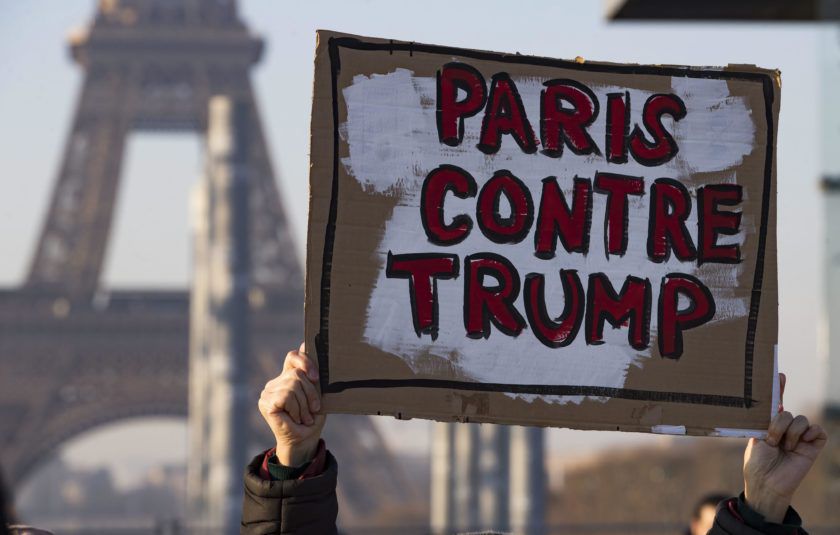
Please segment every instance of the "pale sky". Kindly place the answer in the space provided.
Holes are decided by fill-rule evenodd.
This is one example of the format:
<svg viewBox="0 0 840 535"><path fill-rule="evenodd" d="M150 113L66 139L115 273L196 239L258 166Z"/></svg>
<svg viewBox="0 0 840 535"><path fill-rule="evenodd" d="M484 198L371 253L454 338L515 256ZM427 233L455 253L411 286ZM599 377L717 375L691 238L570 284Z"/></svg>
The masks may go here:
<svg viewBox="0 0 840 535"><path fill-rule="evenodd" d="M589 60L699 65L748 64L781 69L783 85L778 148L778 224L780 304L780 367L789 377L786 407L801 411L817 409L823 397L823 363L818 359L817 326L821 318L823 205L818 183L820 172L820 133L818 53L818 25L729 25L609 24L603 20L601 2L542 1L511 3L459 2L432 0L416 3L388 1L334 1L280 2L268 0L243 0L243 17L252 30L268 39L266 55L254 73L258 101L282 195L301 261L305 245L309 131L315 29L323 28L377 37L563 58L584 57ZM0 3L0 154L4 174L0 180L0 286L19 284L25 272L41 225L79 89L81 73L68 57L65 38L70 29L86 24L94 10L93 0L6 0ZM129 143L105 276L105 286L186 286L189 270L188 194L200 171L201 146L195 134L134 134ZM637 434L552 430L549 434L552 451L571 458L606 447L655 442L658 438ZM426 422L399 422L379 418L393 447L417 451L426 448ZM184 459L184 429L176 425L149 423L143 429L160 437L167 448L147 454L162 460ZM102 452L102 433L73 442L66 455L80 462L96 453L101 462L116 462L128 452ZM134 445L122 426L106 432L111 450Z"/></svg>

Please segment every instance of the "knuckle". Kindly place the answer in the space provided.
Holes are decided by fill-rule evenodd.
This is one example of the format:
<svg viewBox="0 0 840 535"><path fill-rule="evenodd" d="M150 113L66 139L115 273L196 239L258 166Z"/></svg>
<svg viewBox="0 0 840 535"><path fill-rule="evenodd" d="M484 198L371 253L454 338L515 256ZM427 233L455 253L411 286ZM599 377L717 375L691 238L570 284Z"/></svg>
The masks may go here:
<svg viewBox="0 0 840 535"><path fill-rule="evenodd" d="M282 388L287 389L292 388L295 382L297 382L297 377L292 373L284 375L282 382Z"/></svg>
<svg viewBox="0 0 840 535"><path fill-rule="evenodd" d="M259 401L261 403L266 403L270 401L272 399L273 395L271 392L267 391L263 391L260 396Z"/></svg>
<svg viewBox="0 0 840 535"><path fill-rule="evenodd" d="M294 362L297 355L294 351L291 351L286 354L284 361L284 367L288 367L289 366Z"/></svg>
<svg viewBox="0 0 840 535"><path fill-rule="evenodd" d="M777 423L777 428L783 429L789 426L793 419L793 417L790 412L786 411L782 411L779 415Z"/></svg>

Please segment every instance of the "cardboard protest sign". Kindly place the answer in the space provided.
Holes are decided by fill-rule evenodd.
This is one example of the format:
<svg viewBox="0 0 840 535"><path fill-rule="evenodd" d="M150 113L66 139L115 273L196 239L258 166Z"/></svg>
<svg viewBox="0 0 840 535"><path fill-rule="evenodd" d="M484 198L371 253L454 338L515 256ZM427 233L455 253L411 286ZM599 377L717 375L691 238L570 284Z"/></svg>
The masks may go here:
<svg viewBox="0 0 840 535"><path fill-rule="evenodd" d="M307 252L306 343L319 362L326 409L333 411L451 420L698 434L739 435L766 428L773 407L777 321L775 143L780 84L778 72L747 66L716 68L627 65L558 60L358 37L318 32L311 140L310 213Z"/></svg>

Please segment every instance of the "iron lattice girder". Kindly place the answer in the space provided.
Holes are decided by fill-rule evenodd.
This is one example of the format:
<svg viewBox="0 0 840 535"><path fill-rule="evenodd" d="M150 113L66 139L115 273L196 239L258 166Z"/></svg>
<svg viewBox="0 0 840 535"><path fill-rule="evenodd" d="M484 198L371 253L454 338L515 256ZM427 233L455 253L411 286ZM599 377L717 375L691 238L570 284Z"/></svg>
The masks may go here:
<svg viewBox="0 0 840 535"><path fill-rule="evenodd" d="M179 28L169 30L150 32L145 28L132 29L95 28L90 33L73 37L70 43L71 55L76 62L85 67L101 64L129 65L146 63L171 64L202 62L208 64L237 65L247 69L258 62L264 50L263 40L241 29L227 30L209 30L187 33Z"/></svg>
<svg viewBox="0 0 840 535"><path fill-rule="evenodd" d="M277 190L248 72L261 55L264 44L237 19L235 2L140 2L104 2L91 29L71 38L70 49L77 62L87 71L45 223L30 268L27 287L57 290L81 301L92 297L98 287L113 218L114 205L118 189L126 137L132 130L185 130L206 132L208 102L214 94L228 95L247 103L253 115L249 161L252 189L252 279L258 287L279 287L302 284L298 260L288 253L294 249Z"/></svg>
<svg viewBox="0 0 840 535"><path fill-rule="evenodd" d="M87 304L73 302L58 294L21 290L0 290L0 411L0 456L5 476L14 488L64 443L100 425L134 417L187 416L189 295L182 291L122 291L104 295ZM341 484L342 501L352 514L363 515L390 504L403 506L415 497L411 487L402 477L369 416L333 415L324 435L334 454L350 467L343 472ZM253 307L251 371L248 396L255 401L250 421L252 455L271 445L272 439L255 406L265 381L279 372L286 349L297 346L302 328L301 312L288 304L301 301L298 291L267 292Z"/></svg>

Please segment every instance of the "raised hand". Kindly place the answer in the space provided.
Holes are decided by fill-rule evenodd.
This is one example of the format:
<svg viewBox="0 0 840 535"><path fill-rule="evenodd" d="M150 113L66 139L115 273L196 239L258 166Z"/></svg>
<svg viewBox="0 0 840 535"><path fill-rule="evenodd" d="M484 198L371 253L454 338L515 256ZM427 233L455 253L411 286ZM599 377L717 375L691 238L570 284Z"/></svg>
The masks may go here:
<svg viewBox="0 0 840 535"><path fill-rule="evenodd" d="M265 385L258 404L260 412L274 434L276 442L276 455L279 462L287 466L299 466L311 460L315 453L325 421L325 416L321 411L321 399L317 384L319 375L316 363L306 354L304 343L298 350L289 352L285 359L282 373Z"/></svg>
<svg viewBox="0 0 840 535"><path fill-rule="evenodd" d="M795 417L780 405L778 413L772 418L766 440L750 439L744 457L745 498L750 507L763 515L766 521L781 523L790 504L795 492L811 468L827 442L827 433L818 425L811 425L805 416L800 415ZM782 394L786 380L784 374L780 374Z"/></svg>

